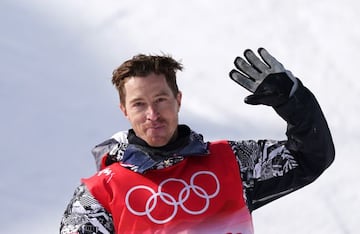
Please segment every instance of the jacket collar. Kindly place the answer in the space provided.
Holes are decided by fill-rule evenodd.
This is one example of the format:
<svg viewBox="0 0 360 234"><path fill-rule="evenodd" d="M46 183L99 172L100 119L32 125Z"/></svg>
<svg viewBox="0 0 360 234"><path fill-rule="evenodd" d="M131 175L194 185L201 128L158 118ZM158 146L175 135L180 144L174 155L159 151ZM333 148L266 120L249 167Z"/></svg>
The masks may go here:
<svg viewBox="0 0 360 234"><path fill-rule="evenodd" d="M132 129L127 132L120 132L116 134L110 139L96 146L92 151L95 158L98 170L103 169L103 162L106 166L119 161L123 166L128 167L132 170L139 173L143 173L152 168L159 163L167 159L192 156L204 156L208 154L208 143L204 142L202 135L195 132L185 125L178 125L178 139L163 147L154 148L149 146L134 134Z"/></svg>
<svg viewBox="0 0 360 234"><path fill-rule="evenodd" d="M178 157L199 156L203 156L208 154L208 144L203 141L203 137L195 132L190 130L189 126L183 125L178 125L178 139L167 145L163 147L156 148L148 146L145 142L139 144L139 141L133 140L130 131L128 136L129 144L126 149L123 156L122 161L123 164L132 166L132 170L136 171L139 173L144 173L145 171L150 169L160 162L168 159Z"/></svg>

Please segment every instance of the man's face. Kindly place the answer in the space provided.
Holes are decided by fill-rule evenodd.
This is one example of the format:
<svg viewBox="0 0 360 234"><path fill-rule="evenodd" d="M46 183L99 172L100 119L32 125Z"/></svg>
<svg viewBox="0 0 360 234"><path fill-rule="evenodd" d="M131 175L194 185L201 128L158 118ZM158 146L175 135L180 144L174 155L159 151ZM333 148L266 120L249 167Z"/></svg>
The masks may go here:
<svg viewBox="0 0 360 234"><path fill-rule="evenodd" d="M158 75L153 73L145 77L132 77L127 80L124 86L126 95L125 100L125 105L119 105L125 116L129 121L136 135L145 141L151 146L156 147L160 147L166 145L172 138L177 130L178 122L178 114L181 102L181 91L175 96L167 83L164 75Z"/></svg>

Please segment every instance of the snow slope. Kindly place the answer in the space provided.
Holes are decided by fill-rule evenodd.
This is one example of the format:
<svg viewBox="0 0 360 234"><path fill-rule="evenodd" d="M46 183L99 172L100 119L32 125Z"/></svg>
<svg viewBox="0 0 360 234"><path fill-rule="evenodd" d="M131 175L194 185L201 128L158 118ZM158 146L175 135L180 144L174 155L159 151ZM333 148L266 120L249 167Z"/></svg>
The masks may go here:
<svg viewBox="0 0 360 234"><path fill-rule="evenodd" d="M359 105L360 89L357 71L360 59L360 28L356 25L359 20L360 3L355 0L300 0L289 1L281 0L225 0L220 2L199 0L168 1L64 0L43 1L39 0L1 0L0 5L0 104L1 108L0 135L2 155L0 159L0 188L2 213L0 213L1 233L57 233L61 215L81 177L89 176L96 170L90 151L93 146L115 132L129 127L118 109L118 97L110 81L111 71L124 60L138 53L168 53L183 61L185 69L179 76L179 82L184 98L181 113L181 122L187 123L200 132L209 140L223 138L237 139L284 138L285 123L268 107L245 105L242 100L249 93L226 77L232 66L233 59L247 48L256 49L261 46L266 48L297 76L315 93L328 120L335 141L337 156L335 163L317 181L301 190L261 208L253 213L256 233L277 234L294 233L335 233L348 234L357 233L356 225L359 219L360 195L357 179L360 175L356 167L360 163L356 147L360 139Z"/></svg>

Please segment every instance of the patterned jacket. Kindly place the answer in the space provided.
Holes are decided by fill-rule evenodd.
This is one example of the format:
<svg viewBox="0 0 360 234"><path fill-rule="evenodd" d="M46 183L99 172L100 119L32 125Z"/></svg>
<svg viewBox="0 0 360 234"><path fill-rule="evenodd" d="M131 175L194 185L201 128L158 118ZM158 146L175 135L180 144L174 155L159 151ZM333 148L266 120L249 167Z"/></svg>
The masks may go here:
<svg viewBox="0 0 360 234"><path fill-rule="evenodd" d="M274 109L287 123L287 140L280 141L272 140L252 140L228 141L233 151L238 163L243 185L243 194L238 195L244 197L250 212L276 199L292 192L314 181L334 160L335 151L331 135L326 121L320 107L312 93L306 88L301 85L288 102ZM117 162L136 173L145 173L149 170L154 170L174 165L187 157L193 157L206 154L208 143L203 141L202 136L184 125L179 125L179 141L159 149L148 147L141 139L137 138L132 130L117 133L110 139L96 146L93 150L98 170ZM114 233L112 217L90 193L85 185L81 184L76 190L62 218L60 229L60 233L79 233L83 234L98 233ZM127 152L136 150L139 154L131 154Z"/></svg>

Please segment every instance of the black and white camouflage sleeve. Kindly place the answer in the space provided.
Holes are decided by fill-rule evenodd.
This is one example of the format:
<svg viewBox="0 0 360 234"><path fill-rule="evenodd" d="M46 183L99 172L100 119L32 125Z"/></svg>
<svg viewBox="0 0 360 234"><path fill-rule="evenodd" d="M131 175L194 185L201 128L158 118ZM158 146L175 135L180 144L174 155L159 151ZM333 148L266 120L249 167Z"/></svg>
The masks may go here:
<svg viewBox="0 0 360 234"><path fill-rule="evenodd" d="M239 163L243 184L245 197L250 211L254 210L274 200L298 189L312 182L321 175L326 168L333 162L335 155L335 150L330 131L328 127L327 122L317 101L313 94L299 82L299 87L292 97L284 104L273 109L287 122L287 127L286 132L287 140L281 141L267 140L251 141L231 141L229 142Z"/></svg>
<svg viewBox="0 0 360 234"><path fill-rule="evenodd" d="M60 230L60 234L110 234L114 233L114 230L112 217L90 193L85 185L81 184L75 191L73 197L70 202L64 213L63 217L61 221Z"/></svg>
<svg viewBox="0 0 360 234"><path fill-rule="evenodd" d="M286 188L279 186L278 179L284 181L288 179L291 180L292 175L288 173L299 166L294 157L286 147L285 145L286 141L264 140L255 141L251 140L246 141L228 141L235 155L240 168L240 169L246 200L250 209L258 208L256 203L260 200L264 203L262 205L276 198L289 193L294 190L294 185Z"/></svg>

